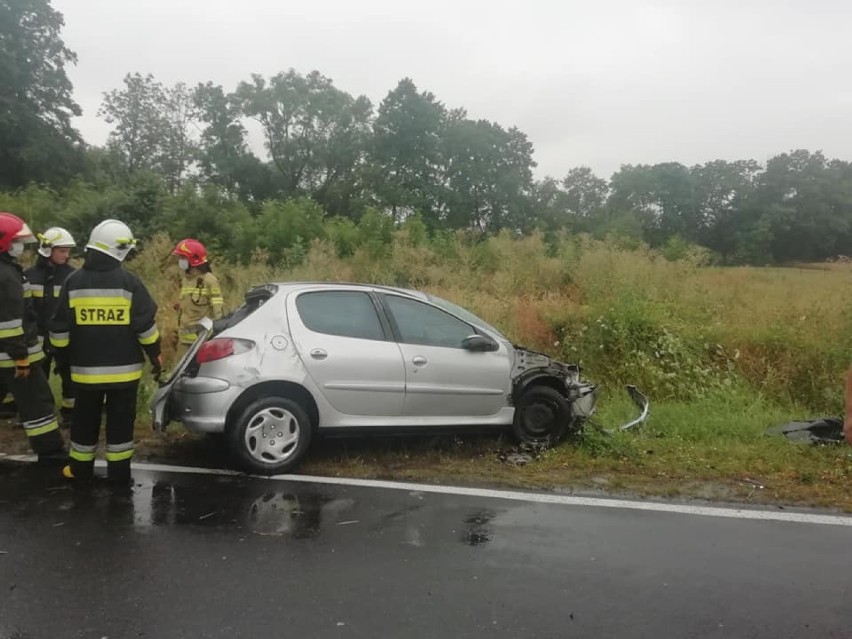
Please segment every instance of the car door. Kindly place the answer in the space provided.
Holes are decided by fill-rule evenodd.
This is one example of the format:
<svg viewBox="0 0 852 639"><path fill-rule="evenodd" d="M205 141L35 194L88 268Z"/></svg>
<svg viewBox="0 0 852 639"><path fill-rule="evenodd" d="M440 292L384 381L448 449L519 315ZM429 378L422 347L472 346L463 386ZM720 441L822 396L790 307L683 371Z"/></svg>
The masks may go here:
<svg viewBox="0 0 852 639"><path fill-rule="evenodd" d="M393 339L388 326L382 322L374 297L369 292L348 289L334 290L323 289L303 291L289 295L287 301L288 318L294 345L312 379L334 409L343 414L363 416L402 416L404 407L405 385L405 370L399 346Z"/></svg>
<svg viewBox="0 0 852 639"><path fill-rule="evenodd" d="M394 294L383 294L381 298L394 330L405 364L406 377L405 414L409 416L427 416L468 417L493 415L506 405L506 399L511 387L510 377L511 367L509 354L505 344L499 343L498 351L476 352L464 349L461 344L465 338L478 332L473 326L430 304Z"/></svg>

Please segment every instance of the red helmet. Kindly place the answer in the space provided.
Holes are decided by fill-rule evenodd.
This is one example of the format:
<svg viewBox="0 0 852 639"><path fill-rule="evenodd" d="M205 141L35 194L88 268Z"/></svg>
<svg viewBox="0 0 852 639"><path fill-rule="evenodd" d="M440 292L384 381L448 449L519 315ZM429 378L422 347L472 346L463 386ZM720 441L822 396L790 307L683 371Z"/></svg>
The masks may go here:
<svg viewBox="0 0 852 639"><path fill-rule="evenodd" d="M35 241L35 237L26 223L14 214L4 212L0 212L0 252L8 252L12 243L16 241L23 242L30 242Z"/></svg>
<svg viewBox="0 0 852 639"><path fill-rule="evenodd" d="M204 245L196 239L188 238L180 241L172 252L173 254L187 259L190 267L197 267L207 262L207 251Z"/></svg>

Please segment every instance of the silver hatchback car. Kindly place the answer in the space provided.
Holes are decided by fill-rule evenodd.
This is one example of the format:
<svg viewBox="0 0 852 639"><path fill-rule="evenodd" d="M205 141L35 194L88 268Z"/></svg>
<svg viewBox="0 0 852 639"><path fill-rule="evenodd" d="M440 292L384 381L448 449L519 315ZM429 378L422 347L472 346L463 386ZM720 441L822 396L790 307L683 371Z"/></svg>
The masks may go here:
<svg viewBox="0 0 852 639"><path fill-rule="evenodd" d="M155 428L163 428L172 420L180 420L190 431L224 434L240 468L253 473L274 474L292 470L304 456L314 435L366 431L403 433L427 430L488 427L511 428L520 441L546 445L554 443L581 425L595 411L596 385L580 380L580 368L513 345L498 330L461 307L427 293L373 285L293 282L263 285L250 291L241 307L215 324L205 319L205 330L155 395L151 406Z"/></svg>

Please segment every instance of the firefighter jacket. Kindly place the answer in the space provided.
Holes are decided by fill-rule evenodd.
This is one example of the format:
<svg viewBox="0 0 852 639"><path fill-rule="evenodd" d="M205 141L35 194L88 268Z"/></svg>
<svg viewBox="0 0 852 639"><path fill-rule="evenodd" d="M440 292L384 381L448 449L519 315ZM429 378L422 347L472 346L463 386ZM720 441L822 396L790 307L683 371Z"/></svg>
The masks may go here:
<svg viewBox="0 0 852 639"><path fill-rule="evenodd" d="M202 318L219 319L223 314L223 306L224 302L219 282L212 272L200 273L194 271L186 275L182 283L180 298L179 333L179 341L183 344L192 344L197 338L198 324Z"/></svg>
<svg viewBox="0 0 852 639"><path fill-rule="evenodd" d="M91 250L87 254L84 266L69 276L62 289L55 314L49 323L51 345L57 349L57 360L64 366L70 366L71 380L83 387L112 387L136 383L142 376L144 360L143 350L153 363L160 354L160 336L156 321L157 306L139 277L123 269L120 262L104 254Z"/></svg>
<svg viewBox="0 0 852 639"><path fill-rule="evenodd" d="M16 361L26 360L32 363L44 358L38 332L36 315L32 303L32 294L22 268L8 253L0 253L0 369L14 369Z"/></svg>
<svg viewBox="0 0 852 639"><path fill-rule="evenodd" d="M32 293L33 306L36 312L39 336L48 337L48 322L55 312L62 286L68 276L76 270L68 264L56 265L47 258L40 256L35 265L25 271Z"/></svg>

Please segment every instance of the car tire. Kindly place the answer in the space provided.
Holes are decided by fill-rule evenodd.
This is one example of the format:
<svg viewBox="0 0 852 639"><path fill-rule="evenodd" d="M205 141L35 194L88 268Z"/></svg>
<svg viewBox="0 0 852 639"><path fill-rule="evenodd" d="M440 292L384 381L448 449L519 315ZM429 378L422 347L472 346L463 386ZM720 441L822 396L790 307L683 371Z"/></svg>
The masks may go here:
<svg viewBox="0 0 852 639"><path fill-rule="evenodd" d="M571 411L567 400L560 392L549 386L537 385L531 387L525 391L516 405L513 423L513 432L518 441L522 443L544 446L554 445L564 439L571 423Z"/></svg>
<svg viewBox="0 0 852 639"><path fill-rule="evenodd" d="M229 445L239 468L252 473L266 475L285 473L295 468L305 455L309 447L313 428L307 412L299 403L291 399L282 397L268 397L258 400L246 407L234 422L228 433Z"/></svg>

